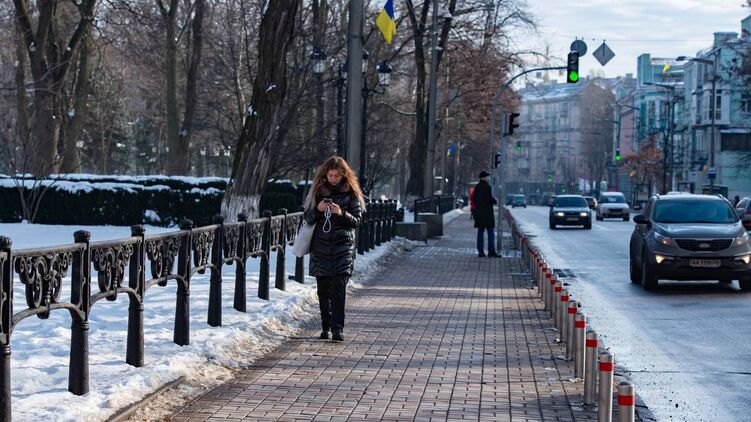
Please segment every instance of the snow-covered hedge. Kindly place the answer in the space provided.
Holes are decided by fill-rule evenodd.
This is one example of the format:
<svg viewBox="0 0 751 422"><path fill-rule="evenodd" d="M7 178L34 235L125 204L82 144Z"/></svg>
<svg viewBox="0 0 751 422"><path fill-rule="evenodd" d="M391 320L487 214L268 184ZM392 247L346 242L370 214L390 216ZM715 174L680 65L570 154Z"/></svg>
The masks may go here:
<svg viewBox="0 0 751 422"><path fill-rule="evenodd" d="M221 202L229 180L221 178L202 178L155 176L104 176L76 174L58 176L54 179L40 181L46 189L34 222L45 224L104 225L122 225L145 224L168 226L175 225L183 218L190 218L197 226L210 224L213 216L220 214ZM31 189L40 183L32 179L14 178L0 175L0 222L17 222L22 220L22 210L19 191ZM300 205L301 193L290 183L270 183L261 198L260 208L275 211L282 207L295 212Z"/></svg>

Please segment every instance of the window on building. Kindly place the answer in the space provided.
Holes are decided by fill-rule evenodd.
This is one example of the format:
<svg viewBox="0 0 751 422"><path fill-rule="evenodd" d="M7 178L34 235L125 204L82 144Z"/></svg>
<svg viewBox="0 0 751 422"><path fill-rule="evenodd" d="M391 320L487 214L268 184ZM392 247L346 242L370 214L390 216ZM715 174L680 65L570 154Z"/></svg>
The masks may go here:
<svg viewBox="0 0 751 422"><path fill-rule="evenodd" d="M746 152L751 151L751 133L721 133L721 151L741 151Z"/></svg>
<svg viewBox="0 0 751 422"><path fill-rule="evenodd" d="M740 108L743 113L751 113L751 92L742 92L741 95Z"/></svg>
<svg viewBox="0 0 751 422"><path fill-rule="evenodd" d="M715 120L721 120L722 116L722 90L718 89L717 88L714 102L714 106Z"/></svg>

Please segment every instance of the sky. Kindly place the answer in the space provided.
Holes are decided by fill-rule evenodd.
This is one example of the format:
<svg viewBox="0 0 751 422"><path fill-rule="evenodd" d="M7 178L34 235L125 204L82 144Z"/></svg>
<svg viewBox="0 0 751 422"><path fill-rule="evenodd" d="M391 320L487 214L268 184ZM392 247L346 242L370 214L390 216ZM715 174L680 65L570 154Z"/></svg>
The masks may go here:
<svg viewBox="0 0 751 422"><path fill-rule="evenodd" d="M593 71L604 72L605 77L614 77L631 73L636 74L636 60L640 54L649 53L654 57L676 57L681 55L694 56L697 51L711 45L714 32L740 32L740 21L751 13L751 9L742 7L743 0L582 0L577 2L569 0L527 0L529 10L534 14L539 24L539 35L536 40L532 37L520 44L527 47L538 48L548 42L552 53L559 57L559 62L550 65L564 65L566 54L572 41L577 38L584 40L588 48L586 55L580 59L580 75L590 75ZM616 55L604 68L590 55L604 41Z"/></svg>
<svg viewBox="0 0 751 422"><path fill-rule="evenodd" d="M147 290L144 303L144 367L136 368L125 363L128 303L126 295L119 295L116 302L100 301L91 306L89 335L90 392L82 397L67 392L70 343L70 316L62 310L53 311L45 321L34 317L23 320L15 327L11 341L11 403L13 419L17 421L74 421L105 420L165 385L182 377L181 384L149 402L142 412L131 416L136 420L160 420L169 415L172 407L228 379L237 368L246 367L291 336L297 336L302 325L319 316L314 277L306 276L305 285L287 280L285 292L273 288L276 255L272 254L270 301L257 299L259 259L249 258L247 264L247 313L236 312L233 308L234 266L224 266L222 272L222 327L209 327L206 321L210 272L191 277L190 314L191 322L190 345L178 347L172 340L175 299L175 285L171 281L167 287L154 286ZM47 247L72 243L74 231L83 229L91 232L93 241L127 238L130 234L130 227L102 226L72 226L20 224L0 224L0 235L12 238L14 249ZM361 289L363 280L383 265L382 257L398 253L411 242L397 238L357 258L355 274L347 289ZM23 286L16 274L14 280L14 312L26 310ZM63 281L62 300L70 299L70 271ZM176 229L146 226L147 235L176 231ZM444 216L445 223L462 214L461 210L454 210ZM295 260L287 258L285 262L288 275L294 272ZM96 271L92 271L92 290L97 290ZM289 246L286 254L292 256Z"/></svg>

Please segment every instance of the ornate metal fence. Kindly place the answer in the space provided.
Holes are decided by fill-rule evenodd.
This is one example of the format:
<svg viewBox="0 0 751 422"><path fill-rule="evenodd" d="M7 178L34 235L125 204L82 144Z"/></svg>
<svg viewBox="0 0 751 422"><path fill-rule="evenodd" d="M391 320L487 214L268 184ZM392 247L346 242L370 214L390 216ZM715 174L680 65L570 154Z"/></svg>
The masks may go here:
<svg viewBox="0 0 751 422"><path fill-rule="evenodd" d="M414 200L414 213L415 217L419 213L436 213L443 214L455 208L456 197L452 195L435 195L430 197L418 199Z"/></svg>
<svg viewBox="0 0 751 422"><path fill-rule="evenodd" d="M241 213L237 223L226 224L217 216L213 225L195 228L190 220L181 221L179 231L147 236L142 225L131 227L131 237L106 242L92 242L88 231L75 231L73 244L54 247L12 250L12 239L0 236L0 419L11 422L11 333L20 322L32 316L47 320L52 310L65 309L70 313L72 320L68 391L80 396L89 392L89 349L88 344L89 318L95 304L103 300L116 301L121 294L127 295L129 302L126 362L136 368L144 365L144 298L150 288L167 286L172 280L177 285L173 341L179 345L188 345L190 341L190 288L192 275L210 270L207 324L214 327L222 325L222 269L224 264L235 264L234 309L246 313L246 270L248 258L260 258L258 298L269 300L270 258L276 252L275 288L285 290L285 245L293 245L297 229L303 218L303 212L289 214L282 208L276 216L265 210L262 218L251 220ZM357 232L359 254L393 238L396 201L373 201L367 206L363 221ZM26 308L15 313L13 296L16 277L25 294ZM304 259L296 258L294 281L304 282ZM70 300L62 298L63 280L70 271ZM92 285L92 267L97 275L97 285Z"/></svg>

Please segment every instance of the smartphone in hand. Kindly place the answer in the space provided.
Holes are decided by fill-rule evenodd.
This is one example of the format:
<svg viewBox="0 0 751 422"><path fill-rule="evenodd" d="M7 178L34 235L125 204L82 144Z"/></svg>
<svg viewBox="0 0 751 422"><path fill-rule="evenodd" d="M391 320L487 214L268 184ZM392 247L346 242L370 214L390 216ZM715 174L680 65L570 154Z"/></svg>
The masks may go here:
<svg viewBox="0 0 751 422"><path fill-rule="evenodd" d="M333 203L332 199L330 198L324 198L323 201L325 204L329 204Z"/></svg>

